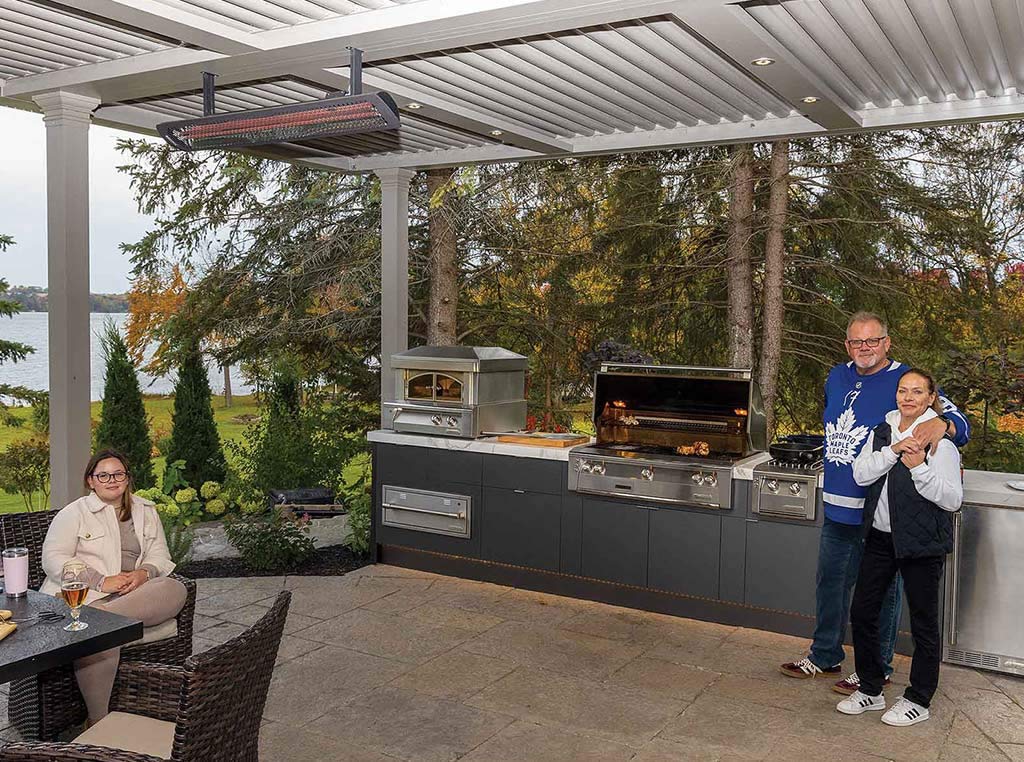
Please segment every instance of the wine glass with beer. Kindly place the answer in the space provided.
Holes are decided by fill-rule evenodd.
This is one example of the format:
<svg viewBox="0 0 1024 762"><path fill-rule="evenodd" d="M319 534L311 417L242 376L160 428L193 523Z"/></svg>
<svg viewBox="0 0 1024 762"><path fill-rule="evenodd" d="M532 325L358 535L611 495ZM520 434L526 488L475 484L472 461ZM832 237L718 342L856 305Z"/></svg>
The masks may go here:
<svg viewBox="0 0 1024 762"><path fill-rule="evenodd" d="M89 590L86 581L87 566L79 561L68 561L63 566L61 576L61 595L71 610L72 621L62 629L69 631L79 631L87 628L88 624L79 620L81 607L84 603Z"/></svg>

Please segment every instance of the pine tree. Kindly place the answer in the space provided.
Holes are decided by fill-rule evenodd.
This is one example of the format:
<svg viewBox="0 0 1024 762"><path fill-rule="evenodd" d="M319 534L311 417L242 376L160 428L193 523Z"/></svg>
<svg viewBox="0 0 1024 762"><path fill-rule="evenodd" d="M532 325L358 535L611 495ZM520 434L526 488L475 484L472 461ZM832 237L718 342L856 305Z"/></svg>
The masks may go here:
<svg viewBox="0 0 1024 762"><path fill-rule="evenodd" d="M214 419L210 387L206 369L197 349L185 353L179 365L172 419L171 442L167 456L168 463L183 459L186 464L182 474L189 484L197 488L208 480L223 482L225 475L226 465Z"/></svg>
<svg viewBox="0 0 1024 762"><path fill-rule="evenodd" d="M127 346L119 330L112 322L107 322L101 339L106 365L101 418L96 434L97 448L113 447L126 455L130 465L135 489L145 489L156 485L151 461L152 445L142 395L134 366L129 358Z"/></svg>
<svg viewBox="0 0 1024 762"><path fill-rule="evenodd" d="M29 403L38 407L46 407L48 400L48 394L19 386L0 382L0 425L19 426L23 423L23 419L11 413L6 400ZM33 347L17 342L0 339L0 364L7 362L17 363L35 351ZM8 282L0 277L0 317L13 317L21 308L18 302L5 298L8 290ZM0 252L5 251L15 241L9 236L0 233Z"/></svg>

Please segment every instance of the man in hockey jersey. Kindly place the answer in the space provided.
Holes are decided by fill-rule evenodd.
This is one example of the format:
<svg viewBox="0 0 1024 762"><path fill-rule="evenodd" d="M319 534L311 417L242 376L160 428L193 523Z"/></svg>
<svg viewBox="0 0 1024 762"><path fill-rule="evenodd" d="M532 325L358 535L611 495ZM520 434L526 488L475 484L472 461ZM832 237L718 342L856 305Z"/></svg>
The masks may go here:
<svg viewBox="0 0 1024 762"><path fill-rule="evenodd" d="M857 312L848 323L846 345L851 361L832 368L825 384L825 436L824 491L825 516L820 539L816 586L816 626L809 655L799 661L782 664L781 673L798 679L839 674L845 654L842 646L848 620L852 590L856 581L863 550L862 517L866 491L854 481L852 464L870 433L895 406L897 385L905 367L887 357L891 344L885 321L873 313ZM919 446L929 445L934 453L941 438L948 436L959 447L969 440L969 422L949 400L940 396L944 414L919 424L912 434ZM888 592L880 618L882 658L886 665L886 684L890 677L902 601L902 580L897 576ZM856 672L834 684L836 692L850 694L860 687Z"/></svg>

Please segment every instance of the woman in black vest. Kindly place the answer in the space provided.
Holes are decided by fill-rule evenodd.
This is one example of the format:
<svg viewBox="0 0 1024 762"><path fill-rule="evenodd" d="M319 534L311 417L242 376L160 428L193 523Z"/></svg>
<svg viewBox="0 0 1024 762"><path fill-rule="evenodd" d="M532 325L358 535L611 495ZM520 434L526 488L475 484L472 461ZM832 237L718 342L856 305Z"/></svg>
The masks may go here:
<svg viewBox="0 0 1024 762"><path fill-rule="evenodd" d="M939 587L946 555L953 547L952 513L959 509L963 495L959 452L949 439L941 440L934 453L911 435L915 425L942 414L936 407L936 386L930 374L913 368L902 375L897 391L897 406L871 434L853 465L856 483L867 487L864 527L869 528L851 609L856 668L861 680L860 689L836 706L845 715L885 709L886 703L882 692L884 672L879 643L879 616L883 598L896 572L901 574L909 607L914 650L909 685L902 696L881 718L886 725L907 726L929 719L929 703L937 687L941 649L939 625Z"/></svg>

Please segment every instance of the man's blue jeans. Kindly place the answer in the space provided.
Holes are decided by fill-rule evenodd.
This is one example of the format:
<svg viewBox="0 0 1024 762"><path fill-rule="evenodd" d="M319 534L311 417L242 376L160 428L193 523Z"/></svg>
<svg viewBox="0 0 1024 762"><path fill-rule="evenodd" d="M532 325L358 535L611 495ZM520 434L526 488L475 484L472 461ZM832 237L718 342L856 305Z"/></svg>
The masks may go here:
<svg viewBox="0 0 1024 762"><path fill-rule="evenodd" d="M826 517L822 528L816 582L816 625L810 655L811 662L823 670L841 664L845 656L843 642L847 627L853 588L857 580L864 544L861 526L838 523ZM885 597L879 622L882 659L886 666L886 676L893 672L892 661L900 619L902 599L902 578L897 574Z"/></svg>

